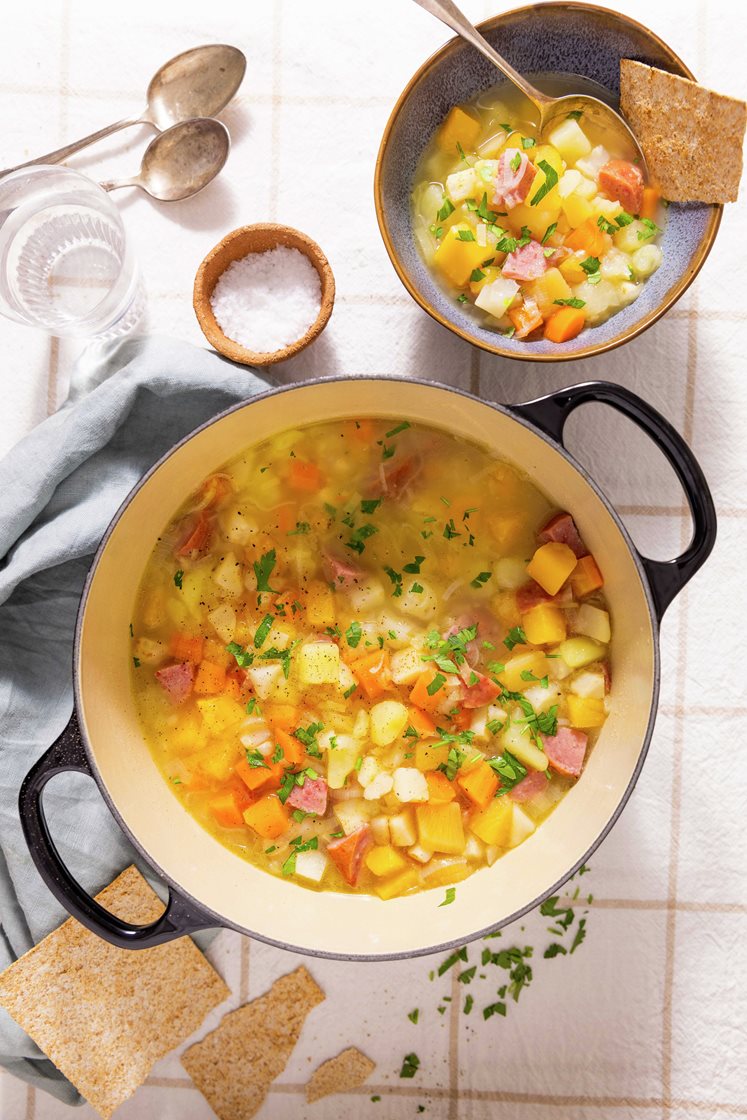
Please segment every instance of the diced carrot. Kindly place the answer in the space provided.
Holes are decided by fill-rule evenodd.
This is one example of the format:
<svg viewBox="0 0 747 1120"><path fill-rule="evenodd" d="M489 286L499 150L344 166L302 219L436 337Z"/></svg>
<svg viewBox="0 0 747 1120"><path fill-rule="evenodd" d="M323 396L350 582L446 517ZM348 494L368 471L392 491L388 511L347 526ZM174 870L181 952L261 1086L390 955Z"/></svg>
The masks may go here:
<svg viewBox="0 0 747 1120"><path fill-rule="evenodd" d="M296 505L287 503L278 507L273 512L278 532L285 535L295 529L298 511Z"/></svg>
<svg viewBox="0 0 747 1120"><path fill-rule="evenodd" d="M200 695L212 695L223 691L226 681L226 672L224 668L204 659L199 666L193 689L194 693Z"/></svg>
<svg viewBox="0 0 747 1120"><path fill-rule="evenodd" d="M294 458L291 464L288 482L292 489L307 492L317 492L323 484L323 477L317 465L311 462Z"/></svg>
<svg viewBox="0 0 747 1120"><path fill-rule="evenodd" d="M238 703L242 702L243 696L244 682L242 673L238 671L227 673L223 693Z"/></svg>
<svg viewBox="0 0 747 1120"><path fill-rule="evenodd" d="M221 667L226 671L236 667L236 662L232 655L226 651L225 643L219 642L209 638L204 641L202 656L203 659Z"/></svg>
<svg viewBox="0 0 747 1120"><path fill-rule="evenodd" d="M655 187L645 187L643 191L643 200L640 212L640 218L646 218L654 221L660 199L660 193Z"/></svg>
<svg viewBox="0 0 747 1120"><path fill-rule="evenodd" d="M515 308L509 310L508 314L515 329L515 336L518 340L524 338L543 325L543 317L534 301L527 301Z"/></svg>
<svg viewBox="0 0 747 1120"><path fill-rule="evenodd" d="M290 822L289 812L275 794L269 794L261 798L247 809L243 814L245 823L264 839L275 839L286 831Z"/></svg>
<svg viewBox="0 0 747 1120"><path fill-rule="evenodd" d="M426 711L414 706L409 708L409 723L422 739L424 738L436 735L437 730L435 724Z"/></svg>
<svg viewBox="0 0 747 1120"><path fill-rule="evenodd" d="M578 561L570 577L571 586L575 597L581 599L602 587L605 582L593 556L589 554L581 557Z"/></svg>
<svg viewBox="0 0 747 1120"><path fill-rule="evenodd" d="M216 821L221 826L227 828L235 828L240 827L244 824L243 811L238 805L233 791L229 790L216 795L209 801L208 806Z"/></svg>
<svg viewBox="0 0 747 1120"><path fill-rule="evenodd" d="M458 784L469 799L478 807L483 808L488 805L498 789L499 779L487 762L481 760L460 770L456 779Z"/></svg>
<svg viewBox="0 0 747 1120"><path fill-rule="evenodd" d="M452 781L451 783L443 772L435 770L427 773L426 778L429 794L429 803L446 803L452 801L457 796Z"/></svg>
<svg viewBox="0 0 747 1120"><path fill-rule="evenodd" d="M469 709L461 708L450 716L450 725L453 731L462 731L466 730L471 726L472 718L472 714Z"/></svg>
<svg viewBox="0 0 747 1120"><path fill-rule="evenodd" d="M428 712L432 712L437 709L443 698L442 687L437 689L432 695L428 691L428 687L432 685L438 673L436 667L428 666L418 678L409 695L409 699L411 704Z"/></svg>
<svg viewBox="0 0 747 1120"><path fill-rule="evenodd" d="M289 732L299 726L299 710L295 706L283 704L270 704L263 706L262 711L265 718L270 725L274 730L281 729L284 731Z"/></svg>
<svg viewBox="0 0 747 1120"><path fill-rule="evenodd" d="M253 803L255 798L238 776L234 775L224 789L230 790L241 813Z"/></svg>
<svg viewBox="0 0 747 1120"><path fill-rule="evenodd" d="M280 746L283 752L283 757L282 762L284 766L297 766L301 761L305 752L301 742L291 734L276 725L273 730L274 737L276 744Z"/></svg>
<svg viewBox="0 0 747 1120"><path fill-rule="evenodd" d="M365 446L371 446L374 441L376 428L373 421L369 418L363 418L352 422L350 426L350 433L353 438Z"/></svg>
<svg viewBox="0 0 747 1120"><path fill-rule="evenodd" d="M568 235L565 240L564 245L575 252L584 251L589 257L600 257L605 251L609 244L609 238L598 225L595 217L590 217Z"/></svg>
<svg viewBox="0 0 747 1120"><path fill-rule="evenodd" d="M372 843L371 830L369 824L364 824L355 831L344 837L330 841L327 846L327 855L332 859L347 882L351 885L355 885L365 855Z"/></svg>
<svg viewBox="0 0 747 1120"><path fill-rule="evenodd" d="M561 343L572 340L580 333L585 324L585 317L582 310L570 307L562 307L548 318L545 324L544 337L550 341L557 343Z"/></svg>
<svg viewBox="0 0 747 1120"><path fill-rule="evenodd" d="M390 684L389 654L387 650L377 650L352 662L350 667L360 686L368 699L372 700L386 692Z"/></svg>
<svg viewBox="0 0 747 1120"><path fill-rule="evenodd" d="M200 488L200 497L204 508L215 505L232 492L232 486L230 480L226 477L222 475L214 475L207 478Z"/></svg>
<svg viewBox="0 0 747 1120"><path fill-rule="evenodd" d="M202 552L207 547L211 532L211 520L203 510L199 515L191 530L177 550L177 557L188 556Z"/></svg>
<svg viewBox="0 0 747 1120"><path fill-rule="evenodd" d="M204 638L198 636L196 637L184 632L176 632L171 635L169 643L169 652L176 660L187 661L197 664L203 659Z"/></svg>
<svg viewBox="0 0 747 1120"><path fill-rule="evenodd" d="M283 766L279 763L268 762L266 766L251 766L246 759L241 759L234 768L235 773L249 790L253 792L264 787L273 788L278 788L281 782L284 771Z"/></svg>

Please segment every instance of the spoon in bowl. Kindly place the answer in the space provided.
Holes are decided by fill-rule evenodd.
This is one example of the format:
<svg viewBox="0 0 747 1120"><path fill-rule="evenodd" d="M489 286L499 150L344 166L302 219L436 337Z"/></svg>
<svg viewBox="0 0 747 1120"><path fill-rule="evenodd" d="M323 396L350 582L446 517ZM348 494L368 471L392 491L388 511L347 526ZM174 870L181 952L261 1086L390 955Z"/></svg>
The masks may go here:
<svg viewBox="0 0 747 1120"><path fill-rule="evenodd" d="M637 164L645 174L646 168L645 158L636 137L620 114L599 99L586 94L571 94L552 98L532 85L509 64L483 37L451 0L414 0L417 4L443 22L474 47L498 68L504 75L537 109L539 116L539 131L541 136L560 117L566 119L569 115L580 116L602 128L622 134L632 147L635 154Z"/></svg>
<svg viewBox="0 0 747 1120"><path fill-rule="evenodd" d="M131 125L148 124L161 131L181 122L194 118L212 117L221 111L236 93L243 79L246 67L246 58L240 50L232 46L220 44L199 46L177 55L158 70L149 83L146 108L141 114L121 120L81 139L40 157L0 171L0 177L28 166L58 163L93 143Z"/></svg>
<svg viewBox="0 0 747 1120"><path fill-rule="evenodd" d="M101 187L108 191L130 186L138 187L157 200L169 202L184 199L195 195L212 181L224 166L230 147L230 137L225 125L213 118L198 118L179 123L161 133L152 140L143 156L139 173L131 178L101 182Z"/></svg>

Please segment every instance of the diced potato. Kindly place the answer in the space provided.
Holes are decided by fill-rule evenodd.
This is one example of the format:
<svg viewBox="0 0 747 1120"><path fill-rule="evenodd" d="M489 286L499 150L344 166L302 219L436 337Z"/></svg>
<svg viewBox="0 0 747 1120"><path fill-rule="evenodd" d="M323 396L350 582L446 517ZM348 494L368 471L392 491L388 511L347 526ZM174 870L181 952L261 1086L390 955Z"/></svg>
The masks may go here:
<svg viewBox="0 0 747 1120"><path fill-rule="evenodd" d="M562 210L572 228L577 228L590 218L593 214L593 209L589 201L583 198L575 191L562 201Z"/></svg>
<svg viewBox="0 0 747 1120"><path fill-rule="evenodd" d="M416 812L419 843L426 849L431 851L457 855L462 853L465 843L461 811L457 802L417 805Z"/></svg>
<svg viewBox="0 0 747 1120"><path fill-rule="evenodd" d="M517 846L535 831L536 826L533 820L529 817L527 813L514 803L510 832L508 840L508 847L512 848Z"/></svg>
<svg viewBox="0 0 747 1120"><path fill-rule="evenodd" d="M248 544L253 536L259 531L257 523L246 516L238 506L231 506L222 512L219 519L222 530L225 535L233 544L242 545Z"/></svg>
<svg viewBox="0 0 747 1120"><path fill-rule="evenodd" d="M557 188L560 199L565 199L572 194L581 183L583 177L579 171L571 169L564 172L559 181Z"/></svg>
<svg viewBox="0 0 747 1120"><path fill-rule="evenodd" d="M456 286L461 287L466 284L473 270L479 267L486 254L485 248L476 241L474 227L467 222L458 222L447 229L434 256L434 263Z"/></svg>
<svg viewBox="0 0 747 1120"><path fill-rule="evenodd" d="M559 646L547 651L548 659L548 670L550 679L556 681L561 681L567 678L572 671L563 659L559 652Z"/></svg>
<svg viewBox="0 0 747 1120"><path fill-rule="evenodd" d="M414 767L399 767L394 772L394 794L399 802L405 803L426 802L429 797L428 787L425 776L420 770Z"/></svg>
<svg viewBox="0 0 747 1120"><path fill-rule="evenodd" d="M407 809L389 818L390 842L399 847L409 847L415 844L417 837L417 833L414 814L411 809Z"/></svg>
<svg viewBox="0 0 747 1120"><path fill-rule="evenodd" d="M497 172L498 164L498 160L494 158L480 158L475 163L474 168L476 175L476 192L475 197L479 201L484 193L488 193L489 199L492 191L492 183Z"/></svg>
<svg viewBox="0 0 747 1120"><path fill-rule="evenodd" d="M236 629L236 615L234 609L227 604L222 604L209 612L208 619L223 643L228 644L234 640Z"/></svg>
<svg viewBox="0 0 747 1120"><path fill-rule="evenodd" d="M486 743L490 737L490 733L487 728L489 707L485 706L473 710L469 729L472 733L475 739Z"/></svg>
<svg viewBox="0 0 747 1120"><path fill-rule="evenodd" d="M606 653L606 646L588 637L573 637L567 639L557 647L561 657L571 669L581 668L604 657Z"/></svg>
<svg viewBox="0 0 747 1120"><path fill-rule="evenodd" d="M548 674L548 661L543 652L538 650L513 653L504 663L504 670L497 674L497 679L508 691L513 692L521 691L526 683L521 673L529 673L540 679Z"/></svg>
<svg viewBox="0 0 747 1120"><path fill-rule="evenodd" d="M399 874L376 883L374 888L379 897L385 901L402 894L419 885L420 879L418 871L413 868L407 868Z"/></svg>
<svg viewBox="0 0 747 1120"><path fill-rule="evenodd" d="M328 684L335 683L338 678L340 666L340 656L339 649L333 642L321 641L319 642L308 642L301 645L296 656L300 681L304 685Z"/></svg>
<svg viewBox="0 0 747 1120"><path fill-rule="evenodd" d="M433 858L433 852L425 849L420 844L415 844L408 849L408 855L417 862L422 864L426 864Z"/></svg>
<svg viewBox="0 0 747 1120"><path fill-rule="evenodd" d="M540 546L535 552L530 562L527 566L527 573L550 595L555 595L572 572L576 565L577 559L573 551L568 545L556 541L552 541Z"/></svg>
<svg viewBox="0 0 747 1120"><path fill-rule="evenodd" d="M145 628L150 630L159 628L167 621L167 614L166 601L162 592L154 589L148 593L144 603L142 617ZM169 599L169 605L175 605L175 600Z"/></svg>
<svg viewBox="0 0 747 1120"><path fill-rule="evenodd" d="M478 183L475 169L470 167L449 175L446 180L446 193L454 203L462 202L467 198L472 198L477 190Z"/></svg>
<svg viewBox="0 0 747 1120"><path fill-rule="evenodd" d="M242 721L246 714L242 706L228 696L220 696L196 700L197 707L202 717L204 729L211 735L220 735L226 730Z"/></svg>
<svg viewBox="0 0 747 1120"><path fill-rule="evenodd" d="M525 689L524 696L532 705L536 712L541 712L546 711L554 705L558 704L561 698L561 694L556 685L552 684L548 680L548 687L544 688L541 684L537 684Z"/></svg>
<svg viewBox="0 0 747 1120"><path fill-rule="evenodd" d="M643 245L634 252L632 256L632 266L636 276L640 279L646 279L651 275L660 267L663 257L662 251L659 246L652 244Z"/></svg>
<svg viewBox="0 0 747 1120"><path fill-rule="evenodd" d="M548 138L550 142L568 164L575 164L578 158L589 155L592 150L592 146L586 135L576 120L572 118L566 118L550 132Z"/></svg>
<svg viewBox="0 0 747 1120"><path fill-rule="evenodd" d="M493 569L494 582L496 586L502 589L515 590L527 582L526 562L522 557L504 557L495 562Z"/></svg>
<svg viewBox="0 0 747 1120"><path fill-rule="evenodd" d="M356 679L350 668L345 662L341 661L340 664L337 685L341 692L345 692L357 685Z"/></svg>
<svg viewBox="0 0 747 1120"><path fill-rule="evenodd" d="M405 589L403 595L399 598L398 603L399 608L403 613L424 619L429 619L434 616L438 608L438 599L432 585L418 576L412 583L404 583ZM412 591L411 588L416 581L423 591L418 592Z"/></svg>
<svg viewBox="0 0 747 1120"><path fill-rule="evenodd" d="M364 709L360 709L356 714L352 730L352 734L355 739L362 740L368 737L369 729L369 721L368 712Z"/></svg>
<svg viewBox="0 0 747 1120"><path fill-rule="evenodd" d="M476 306L498 319L503 317L515 300L519 290L519 286L515 281L499 278L482 288L475 301Z"/></svg>
<svg viewBox="0 0 747 1120"><path fill-rule="evenodd" d="M473 148L481 129L481 125L476 119L459 106L455 106L450 111L440 128L437 135L437 144L442 151L456 156L458 143L465 152Z"/></svg>
<svg viewBox="0 0 747 1120"><path fill-rule="evenodd" d="M547 756L535 743L529 734L528 729L521 724L511 723L501 734L501 742L504 748L509 750L516 758L526 766L534 770L543 771L547 769L549 764ZM523 718L521 712L517 709L519 718Z"/></svg>
<svg viewBox="0 0 747 1120"><path fill-rule="evenodd" d="M324 852L312 849L296 853L295 872L296 876L317 884L322 881L328 866L328 859Z"/></svg>
<svg viewBox="0 0 747 1120"><path fill-rule="evenodd" d="M597 195L591 198L592 205L595 213L602 216L611 222L621 213L623 209L619 201L604 199L601 195Z"/></svg>
<svg viewBox="0 0 747 1120"><path fill-rule="evenodd" d="M630 279L631 257L627 254L613 247L604 256L601 261L600 270L604 279L614 282L619 281L626 281Z"/></svg>
<svg viewBox="0 0 747 1120"><path fill-rule="evenodd" d="M583 175L592 180L597 181L601 169L610 159L610 153L601 145L596 145L588 155L577 159L576 164L577 169L581 171Z"/></svg>
<svg viewBox="0 0 747 1120"><path fill-rule="evenodd" d="M635 254L647 241L651 241L656 236L657 228L636 219L616 232L614 236L614 242L617 248L630 254Z"/></svg>
<svg viewBox="0 0 747 1120"><path fill-rule="evenodd" d="M364 791L364 799L368 801L378 800L386 796L393 788L393 776L386 771L382 771L375 776Z"/></svg>
<svg viewBox="0 0 747 1120"><path fill-rule="evenodd" d="M385 599L385 591L382 582L372 579L368 581L361 581L351 588L347 593L351 607L356 614L364 614L384 603Z"/></svg>
<svg viewBox="0 0 747 1120"><path fill-rule="evenodd" d="M233 552L227 552L213 571L213 580L225 593L233 597L238 597L242 595L244 589L243 578L243 568Z"/></svg>
<svg viewBox="0 0 747 1120"><path fill-rule="evenodd" d="M203 566L185 574L182 580L181 601L194 616L201 620L203 610L201 603L205 597L205 589L206 583L209 578L209 570Z"/></svg>
<svg viewBox="0 0 747 1120"><path fill-rule="evenodd" d="M572 727L587 729L599 727L605 722L606 712L603 700L592 698L583 698L569 692L567 700L569 720Z"/></svg>
<svg viewBox="0 0 747 1120"><path fill-rule="evenodd" d="M579 608L574 621L573 628L575 633L587 636L598 642L609 643L611 636L610 620L608 612L584 602Z"/></svg>
<svg viewBox="0 0 747 1120"><path fill-rule="evenodd" d="M336 611L334 594L328 584L320 580L313 580L307 585L305 597L306 621L310 627L321 629L328 627L334 627L336 623Z"/></svg>
<svg viewBox="0 0 747 1120"><path fill-rule="evenodd" d="M408 723L408 715L407 708L401 702L393 700L385 700L377 703L370 709L370 734L373 742L378 746L386 746L392 743L401 735Z"/></svg>
<svg viewBox="0 0 747 1120"><path fill-rule="evenodd" d="M597 194L597 187L595 181L584 176L583 175L581 181L578 185L575 192L578 197L591 203L595 211L598 207Z"/></svg>
<svg viewBox="0 0 747 1120"><path fill-rule="evenodd" d="M389 817L383 814L375 817L371 820L371 833L376 844L381 845L388 845L390 842Z"/></svg>
<svg viewBox="0 0 747 1120"><path fill-rule="evenodd" d="M566 622L564 612L559 608L547 603L540 603L522 616L523 627L529 642L536 645L552 644L564 640L566 636Z"/></svg>
<svg viewBox="0 0 747 1120"><path fill-rule="evenodd" d="M363 799L351 799L334 803L334 812L345 834L349 835L370 822L371 808Z"/></svg>
<svg viewBox="0 0 747 1120"><path fill-rule="evenodd" d="M501 847L507 846L510 833L512 818L512 803L506 796L493 799L487 806L472 813L469 820L469 829L486 844Z"/></svg>
<svg viewBox="0 0 747 1120"><path fill-rule="evenodd" d="M369 754L364 757L358 772L358 782L364 789L368 787L375 778L381 772L381 768L375 756Z"/></svg>
<svg viewBox="0 0 747 1120"><path fill-rule="evenodd" d="M282 666L278 663L267 663L269 664L254 665L247 670L247 675L252 685L253 690L257 698L261 700L267 699L270 695L274 685L282 676Z"/></svg>
<svg viewBox="0 0 747 1120"><path fill-rule="evenodd" d="M570 691L581 698L603 700L605 695L605 678L603 672L599 670L582 670L572 679L569 685Z"/></svg>
<svg viewBox="0 0 747 1120"><path fill-rule="evenodd" d="M392 681L398 685L404 685L413 684L421 674L423 670L423 664L419 650L411 647L396 652L392 655L390 663Z"/></svg>
<svg viewBox="0 0 747 1120"><path fill-rule="evenodd" d="M485 854L485 846L474 834L467 838L465 849L463 853L466 859L477 862L482 861Z"/></svg>
<svg viewBox="0 0 747 1120"><path fill-rule="evenodd" d="M546 314L557 309L554 305L556 300L571 298L572 294L567 279L559 267L551 267L538 279L529 283L525 286L526 292L537 304L541 313ZM586 276L582 269L582 276Z"/></svg>
<svg viewBox="0 0 747 1120"><path fill-rule="evenodd" d="M376 845L366 853L364 862L370 871L377 877L386 877L394 874L404 869L407 865L406 859L393 847L389 845Z"/></svg>
<svg viewBox="0 0 747 1120"><path fill-rule="evenodd" d="M353 770L361 751L360 743L348 736L340 735L336 737L337 746L327 752L327 782L330 789L342 789L348 776Z"/></svg>
<svg viewBox="0 0 747 1120"><path fill-rule="evenodd" d="M146 664L156 665L165 659L168 652L168 648L165 643L145 637L138 637L135 641L132 648L133 656L138 660Z"/></svg>

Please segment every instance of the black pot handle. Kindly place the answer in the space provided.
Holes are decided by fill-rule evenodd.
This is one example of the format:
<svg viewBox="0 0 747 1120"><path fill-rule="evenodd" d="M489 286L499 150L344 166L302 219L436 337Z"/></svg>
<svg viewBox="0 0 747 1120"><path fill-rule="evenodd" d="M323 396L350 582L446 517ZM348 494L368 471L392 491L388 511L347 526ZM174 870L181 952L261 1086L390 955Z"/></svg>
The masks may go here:
<svg viewBox="0 0 747 1120"><path fill-rule="evenodd" d="M685 552L671 561L656 561L638 554L648 579L658 619L662 618L668 606L706 560L713 548L717 533L717 520L714 504L707 481L694 455L677 430L656 410L641 398L624 387L613 383L597 381L568 387L546 396L522 404L509 406L512 411L527 420L562 446L564 426L570 414L580 405L591 402L605 403L631 419L652 438L672 466L684 490L693 520L693 536Z"/></svg>
<svg viewBox="0 0 747 1120"><path fill-rule="evenodd" d="M215 919L202 911L192 902L170 887L168 902L163 913L149 925L136 926L122 920L104 908L81 887L62 861L50 833L43 808L42 797L44 787L55 775L67 771L77 771L94 778L81 736L76 713L74 711L68 725L56 741L25 776L19 795L19 810L23 832L33 860L43 880L60 903L83 925L110 943L121 948L138 949L149 948L216 924Z"/></svg>

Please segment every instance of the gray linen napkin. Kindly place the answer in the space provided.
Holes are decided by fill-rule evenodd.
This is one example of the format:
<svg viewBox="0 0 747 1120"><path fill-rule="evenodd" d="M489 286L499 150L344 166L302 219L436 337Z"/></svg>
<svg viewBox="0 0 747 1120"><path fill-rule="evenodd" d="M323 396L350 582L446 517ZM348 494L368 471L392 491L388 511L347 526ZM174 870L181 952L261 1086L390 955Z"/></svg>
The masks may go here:
<svg viewBox="0 0 747 1120"><path fill-rule="evenodd" d="M72 709L72 638L78 602L91 557L110 519L134 484L165 451L189 431L230 405L268 387L256 375L195 347L163 337L135 338L96 353L74 376L74 390L68 403L18 444L0 465L0 971L61 923L67 916L44 885L30 859L20 828L17 806L18 791L25 773L64 728ZM79 775L62 775L48 785L44 801L61 854L87 890L98 891L135 858L107 809L94 783ZM0 1008L0 1066L68 1103L80 1102L79 1095L16 1024Z"/></svg>

